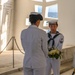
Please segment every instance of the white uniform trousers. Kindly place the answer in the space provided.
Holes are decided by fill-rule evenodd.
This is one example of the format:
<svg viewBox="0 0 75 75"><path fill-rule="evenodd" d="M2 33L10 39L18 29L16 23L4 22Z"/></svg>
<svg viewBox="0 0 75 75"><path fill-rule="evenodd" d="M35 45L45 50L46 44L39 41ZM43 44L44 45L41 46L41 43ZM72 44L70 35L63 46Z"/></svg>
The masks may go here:
<svg viewBox="0 0 75 75"><path fill-rule="evenodd" d="M25 66L24 71L24 75L46 75L46 67L44 68L37 68L35 69L27 68Z"/></svg>
<svg viewBox="0 0 75 75"><path fill-rule="evenodd" d="M60 75L60 59L57 59L53 58L55 59L49 58L47 58L47 64L46 75L51 75L51 68L53 70L53 74L56 75Z"/></svg>

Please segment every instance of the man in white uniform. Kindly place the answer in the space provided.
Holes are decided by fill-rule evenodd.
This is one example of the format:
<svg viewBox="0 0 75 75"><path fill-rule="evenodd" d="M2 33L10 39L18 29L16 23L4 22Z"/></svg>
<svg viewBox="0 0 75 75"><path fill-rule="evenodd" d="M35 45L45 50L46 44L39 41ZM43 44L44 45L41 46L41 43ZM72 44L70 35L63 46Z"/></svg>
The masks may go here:
<svg viewBox="0 0 75 75"><path fill-rule="evenodd" d="M48 39L49 37L48 44L49 48L55 48L56 50L56 48L61 51L62 49L63 42L64 40L64 36L60 33L57 31L58 24L56 20L51 20L49 23L49 27L51 31L48 33ZM47 70L46 75L51 75L51 69L53 69L53 71L54 75L60 75L60 58L56 59L57 58L52 58L48 57L47 60Z"/></svg>
<svg viewBox="0 0 75 75"><path fill-rule="evenodd" d="M47 41L48 38L46 32L38 28L38 27L40 23L40 21L44 20L43 19L42 15L38 13L34 12L32 12L29 16L29 20L31 24L28 28L23 30L21 34L21 41L23 48L25 52L24 60L23 67L24 71L24 75L46 75L46 68L47 64L46 59L48 56Z"/></svg>

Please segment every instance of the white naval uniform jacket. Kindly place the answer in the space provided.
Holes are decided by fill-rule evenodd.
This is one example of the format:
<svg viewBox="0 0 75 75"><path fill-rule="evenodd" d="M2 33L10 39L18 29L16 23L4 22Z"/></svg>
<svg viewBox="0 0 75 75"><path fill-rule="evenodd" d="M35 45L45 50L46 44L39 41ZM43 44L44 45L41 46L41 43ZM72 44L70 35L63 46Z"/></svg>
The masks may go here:
<svg viewBox="0 0 75 75"><path fill-rule="evenodd" d="M46 67L46 57L48 56L47 43L48 38L45 31L44 31L40 29L36 26L34 25L29 26L27 29L25 29L23 30L21 34L21 40L22 46L25 52L24 61L23 66L29 68L39 68Z"/></svg>
<svg viewBox="0 0 75 75"><path fill-rule="evenodd" d="M63 34L60 33L54 40L55 41L54 46L54 48L56 48L61 51L62 49L63 44L64 40L64 38ZM52 46L52 41L53 43L52 39L49 44L50 49ZM48 39L50 39L49 37Z"/></svg>

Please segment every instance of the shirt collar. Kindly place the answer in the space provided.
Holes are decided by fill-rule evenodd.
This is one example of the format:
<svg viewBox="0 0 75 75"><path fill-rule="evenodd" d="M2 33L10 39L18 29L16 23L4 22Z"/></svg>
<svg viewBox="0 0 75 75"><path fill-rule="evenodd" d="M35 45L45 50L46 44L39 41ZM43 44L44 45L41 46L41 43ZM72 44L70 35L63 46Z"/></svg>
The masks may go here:
<svg viewBox="0 0 75 75"><path fill-rule="evenodd" d="M57 30L55 34L59 34L59 32ZM49 34L52 34L50 30Z"/></svg>
<svg viewBox="0 0 75 75"><path fill-rule="evenodd" d="M31 25L28 27L38 27L35 25Z"/></svg>

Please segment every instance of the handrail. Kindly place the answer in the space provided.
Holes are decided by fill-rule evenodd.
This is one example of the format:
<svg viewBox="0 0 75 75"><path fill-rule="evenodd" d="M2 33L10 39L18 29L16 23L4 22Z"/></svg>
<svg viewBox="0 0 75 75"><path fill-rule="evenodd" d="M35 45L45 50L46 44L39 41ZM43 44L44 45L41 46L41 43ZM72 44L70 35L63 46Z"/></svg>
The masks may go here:
<svg viewBox="0 0 75 75"><path fill-rule="evenodd" d="M13 59L12 58L13 65L13 69L15 64L14 62L15 62L14 58L15 58L14 54L15 56L14 52L15 54L14 47L14 43L15 43L19 51L23 54L25 53L21 51L23 50L20 49L14 36L12 36L2 51L0 51L0 53L1 55L4 51L6 47L7 49L7 47L12 40L12 49L13 53L12 51Z"/></svg>

